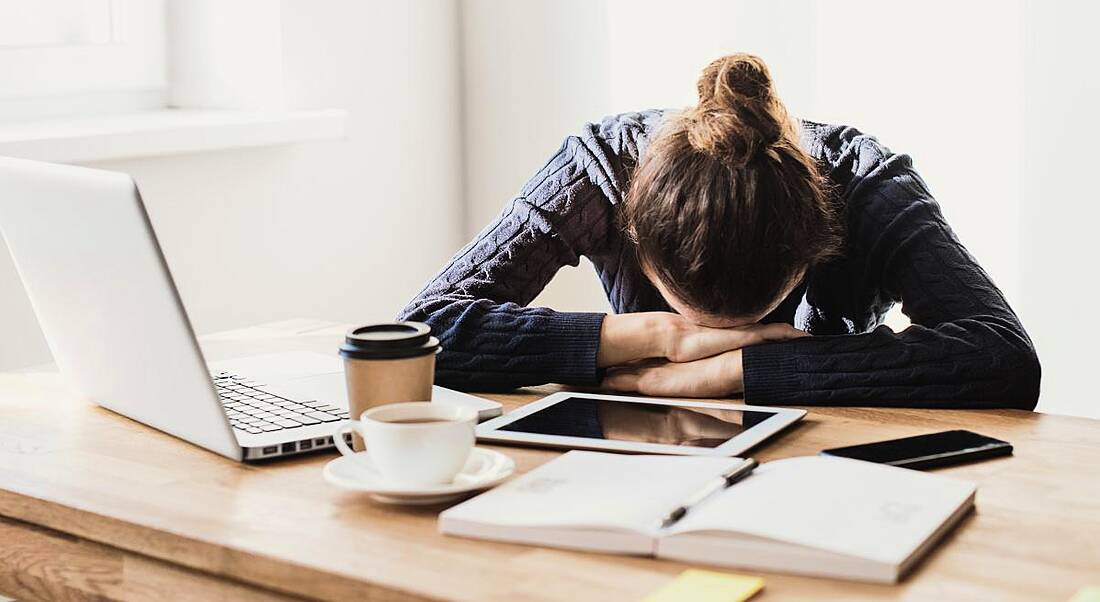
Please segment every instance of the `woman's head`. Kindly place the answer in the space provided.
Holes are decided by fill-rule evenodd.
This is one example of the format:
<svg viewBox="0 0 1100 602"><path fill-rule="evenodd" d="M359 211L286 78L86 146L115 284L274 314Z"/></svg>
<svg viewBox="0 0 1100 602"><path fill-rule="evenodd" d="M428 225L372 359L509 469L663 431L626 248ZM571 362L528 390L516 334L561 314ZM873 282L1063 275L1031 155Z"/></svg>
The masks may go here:
<svg viewBox="0 0 1100 602"><path fill-rule="evenodd" d="M808 268L836 253L839 245L835 216L824 183L811 158L799 147L797 129L776 94L767 67L761 59L745 53L720 58L706 67L698 80L699 104L669 119L648 146L635 172L624 207L625 226L637 245L638 256L647 275L675 309L701 323L718 326L755 322L769 312L796 286Z"/></svg>

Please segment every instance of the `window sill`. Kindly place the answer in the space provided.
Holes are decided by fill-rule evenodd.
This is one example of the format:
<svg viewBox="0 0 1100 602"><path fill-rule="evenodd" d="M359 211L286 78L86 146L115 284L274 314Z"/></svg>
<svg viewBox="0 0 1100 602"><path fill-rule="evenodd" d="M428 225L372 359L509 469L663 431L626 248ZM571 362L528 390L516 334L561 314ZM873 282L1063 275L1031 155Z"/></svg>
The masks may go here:
<svg viewBox="0 0 1100 602"><path fill-rule="evenodd" d="M89 117L63 118L26 122L0 122L0 155L63 163L155 156L292 143L307 140L343 138L345 130L346 112L342 110L252 111L162 109L156 110Z"/></svg>

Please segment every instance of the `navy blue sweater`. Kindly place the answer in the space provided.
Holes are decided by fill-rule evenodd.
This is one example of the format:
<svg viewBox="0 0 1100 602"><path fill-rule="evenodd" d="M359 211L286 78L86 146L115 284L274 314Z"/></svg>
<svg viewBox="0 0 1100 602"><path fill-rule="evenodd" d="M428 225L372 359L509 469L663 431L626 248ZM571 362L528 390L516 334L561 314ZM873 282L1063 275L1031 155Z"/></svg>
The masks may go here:
<svg viewBox="0 0 1100 602"><path fill-rule="evenodd" d="M930 407L1035 407L1039 391L1040 367L1032 343L1001 292L955 236L908 156L893 153L873 138L851 127L802 122L802 142L835 190L845 226L844 254L809 271L804 281L764 322L787 322L815 336L754 346L743 350L745 399L752 404L895 405ZM564 264L576 266L581 255L592 260L615 312L672 311L641 271L616 217L633 170L664 116L661 110L611 116L568 139L491 224L459 252L398 317L428 323L444 345L437 364L437 383L466 390L495 390L552 382L576 385L597 385L601 376L596 361L603 314L526 307ZM885 314L897 302L913 324L898 334L881 324Z"/></svg>

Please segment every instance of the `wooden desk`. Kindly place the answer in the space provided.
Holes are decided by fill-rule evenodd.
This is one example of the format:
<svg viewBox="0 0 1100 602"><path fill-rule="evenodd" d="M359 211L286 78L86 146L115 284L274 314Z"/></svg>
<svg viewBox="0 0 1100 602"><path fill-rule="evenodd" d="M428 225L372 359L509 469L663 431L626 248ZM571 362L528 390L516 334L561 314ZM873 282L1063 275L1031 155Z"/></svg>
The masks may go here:
<svg viewBox="0 0 1100 602"><path fill-rule="evenodd" d="M381 505L326 485L319 473L329 454L256 465L239 465L77 399L54 374L0 375L0 592L21 599L72 599L269 600L295 598L359 600L541 600L602 601L637 600L687 567L673 562L582 553L445 537L436 533L436 508L406 508ZM910 578L896 587L768 574L762 600L1067 600L1080 585L1100 583L1100 422L1017 411L946 411L843 408L812 409L802 424L757 452L761 460L816 453L822 448L962 427L1013 442L1016 456L940 471L979 483L977 510ZM203 342L210 358L291 349L333 350L343 329L298 321L214 337ZM546 450L499 448L515 458L521 472L557 455ZM514 408L545 391L491 396Z"/></svg>

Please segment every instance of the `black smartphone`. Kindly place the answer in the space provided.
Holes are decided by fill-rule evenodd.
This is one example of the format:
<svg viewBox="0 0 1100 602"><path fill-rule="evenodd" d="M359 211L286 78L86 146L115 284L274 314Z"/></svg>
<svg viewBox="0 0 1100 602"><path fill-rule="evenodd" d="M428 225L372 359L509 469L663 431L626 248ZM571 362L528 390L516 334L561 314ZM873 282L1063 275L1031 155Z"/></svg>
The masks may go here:
<svg viewBox="0 0 1100 602"><path fill-rule="evenodd" d="M1013 449L1010 443L964 430L954 430L852 446L823 450L821 454L862 460L920 470L959 464L1001 456L1011 455Z"/></svg>

